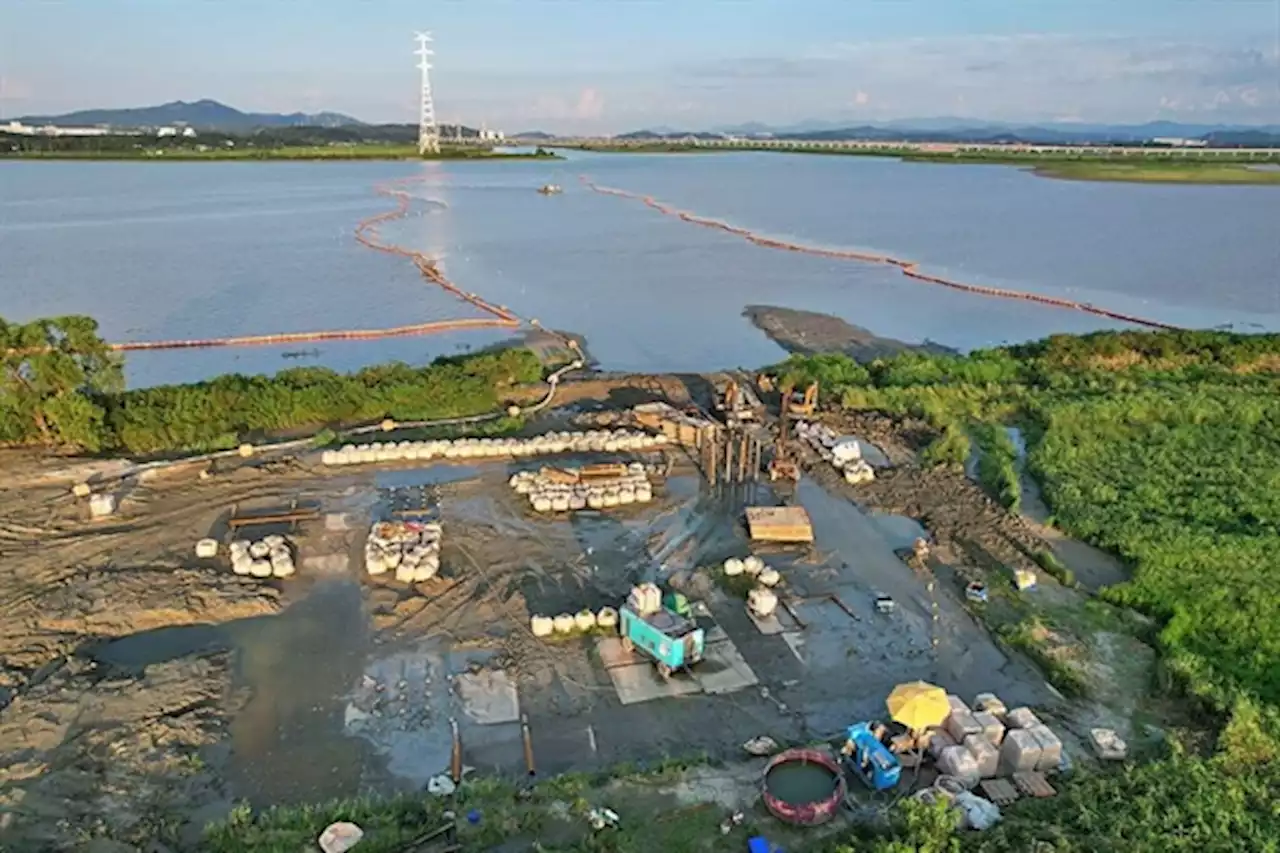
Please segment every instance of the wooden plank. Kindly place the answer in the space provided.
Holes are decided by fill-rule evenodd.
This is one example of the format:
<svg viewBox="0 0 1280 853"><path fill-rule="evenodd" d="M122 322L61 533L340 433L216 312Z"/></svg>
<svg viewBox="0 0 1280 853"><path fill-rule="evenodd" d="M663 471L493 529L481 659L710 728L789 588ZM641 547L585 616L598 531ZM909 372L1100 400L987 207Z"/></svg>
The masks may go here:
<svg viewBox="0 0 1280 853"><path fill-rule="evenodd" d="M811 543L814 538L811 521L803 507L748 507L745 511L751 538L766 541Z"/></svg>
<svg viewBox="0 0 1280 853"><path fill-rule="evenodd" d="M1044 798L1055 796L1057 792L1047 781L1042 773L1034 771L1014 773L1012 777L1014 783L1021 792L1029 797Z"/></svg>
<svg viewBox="0 0 1280 853"><path fill-rule="evenodd" d="M319 517L319 510L314 508L302 508L283 512L248 515L233 517L228 520L228 527L233 530L250 525L262 525L284 523L290 523L314 519Z"/></svg>
<svg viewBox="0 0 1280 853"><path fill-rule="evenodd" d="M1000 779L988 779L980 782L980 789L987 799L1000 806L1006 806L1016 802L1019 797L1019 792L1010 782Z"/></svg>

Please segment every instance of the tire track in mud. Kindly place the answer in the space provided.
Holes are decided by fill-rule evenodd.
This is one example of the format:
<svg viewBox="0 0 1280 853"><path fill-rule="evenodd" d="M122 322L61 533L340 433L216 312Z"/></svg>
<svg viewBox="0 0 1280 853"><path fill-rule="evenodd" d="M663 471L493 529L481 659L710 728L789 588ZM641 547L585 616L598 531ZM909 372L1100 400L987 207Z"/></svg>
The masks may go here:
<svg viewBox="0 0 1280 853"><path fill-rule="evenodd" d="M1072 310L1155 329L1177 330L1181 327L1081 302L1029 292L971 284L922 272L919 263L884 254L827 248L768 237L746 228L678 208L651 196L598 184L586 175L580 175L580 182L596 193L640 202L664 215L671 216L687 223L717 230L739 237L757 246L815 256L896 267L906 278L971 294L995 298L1027 301L1052 307Z"/></svg>

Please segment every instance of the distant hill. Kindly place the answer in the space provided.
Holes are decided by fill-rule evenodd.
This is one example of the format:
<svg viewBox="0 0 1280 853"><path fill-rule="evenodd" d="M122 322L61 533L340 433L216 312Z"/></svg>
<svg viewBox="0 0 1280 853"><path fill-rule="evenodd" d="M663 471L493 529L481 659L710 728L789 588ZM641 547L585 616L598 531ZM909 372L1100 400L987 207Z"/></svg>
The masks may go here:
<svg viewBox="0 0 1280 853"><path fill-rule="evenodd" d="M216 101L206 99L193 102L176 101L156 106L120 109L92 109L51 116L22 116L17 119L28 124L50 124L62 126L106 126L128 128L187 125L197 129L239 131L257 128L364 126L363 122L340 113L324 112L313 114L299 113L246 113Z"/></svg>

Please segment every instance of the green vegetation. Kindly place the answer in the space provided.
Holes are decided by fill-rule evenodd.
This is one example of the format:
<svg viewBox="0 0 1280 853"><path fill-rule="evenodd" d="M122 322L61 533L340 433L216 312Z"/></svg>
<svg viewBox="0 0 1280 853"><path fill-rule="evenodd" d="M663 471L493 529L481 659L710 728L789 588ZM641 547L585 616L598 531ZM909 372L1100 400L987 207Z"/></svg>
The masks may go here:
<svg viewBox="0 0 1280 853"><path fill-rule="evenodd" d="M797 143L781 148L747 141L727 146L700 145L679 141L654 140L581 145L584 150L619 153L703 153L752 151L839 156L891 157L910 162L1031 166L1038 175L1063 179L1151 183L1250 184L1261 185L1280 184L1280 170L1255 166L1280 164L1280 155L1261 156L1228 152L1205 156L1197 149L1183 150L1153 147L1141 154L1099 153L1088 151L1047 151L979 150L952 153L891 145L855 148L831 148Z"/></svg>
<svg viewBox="0 0 1280 853"><path fill-rule="evenodd" d="M977 475L980 482L1005 508L1015 512L1020 510L1021 488L1018 466L1018 451L1007 430L1000 425L988 423L974 424L973 431L978 449Z"/></svg>
<svg viewBox="0 0 1280 853"><path fill-rule="evenodd" d="M1041 806L1019 807L1018 817L963 848L1022 852L1039 840L1056 850L1276 850L1280 817L1266 793L1280 789L1280 598L1275 591L1280 562L1280 335L1247 336L1213 332L1132 333L1053 337L1037 343L957 357L909 354L865 365L868 379L839 387L844 405L924 418L939 432L925 459L952 464L965 456L970 434L984 455L979 478L997 497L1011 496L1017 473L1003 424L1018 424L1029 439L1028 469L1038 478L1056 521L1067 533L1113 551L1136 568L1131 581L1102 591L1103 599L1155 617L1165 684L1191 700L1190 709L1203 726L1220 727L1218 753L1208 757L1180 753L1073 783L1065 796ZM1030 651L1060 688L1088 690L1071 659L1053 654L1053 624L1032 616L1001 631L1007 641ZM1048 552L1034 555L1047 572L1068 583L1074 579Z"/></svg>
<svg viewBox="0 0 1280 853"><path fill-rule="evenodd" d="M1208 162L1204 163L1171 161L1109 162L1095 161L1055 162L1035 166L1035 173L1046 177L1075 180L1149 183L1236 184L1280 184L1280 169L1251 168L1248 164Z"/></svg>
<svg viewBox="0 0 1280 853"><path fill-rule="evenodd" d="M141 454L204 451L233 447L242 441L280 433L372 421L388 417L398 420L429 420L489 413L501 407L505 390L540 379L542 367L533 352L519 348L439 360L424 369L397 363L373 366L348 375L317 367L294 368L271 376L226 375L206 382L121 391L121 366L98 335L96 322L86 317L62 317L17 326L0 322L0 351L5 352L0 413L0 444L51 446L93 451L107 450Z"/></svg>

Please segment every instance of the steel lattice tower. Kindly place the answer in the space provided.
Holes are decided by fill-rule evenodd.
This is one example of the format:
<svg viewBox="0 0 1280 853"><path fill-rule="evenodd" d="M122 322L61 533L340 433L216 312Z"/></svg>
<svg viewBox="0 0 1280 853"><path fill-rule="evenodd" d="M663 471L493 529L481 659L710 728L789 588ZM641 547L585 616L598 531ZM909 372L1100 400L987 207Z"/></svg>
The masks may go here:
<svg viewBox="0 0 1280 853"><path fill-rule="evenodd" d="M415 35L418 47L415 53L419 58L418 68L421 73L421 84L418 146L420 154L439 153L439 131L436 121L430 83L431 58L433 51L429 46L432 40L430 33L420 32Z"/></svg>

